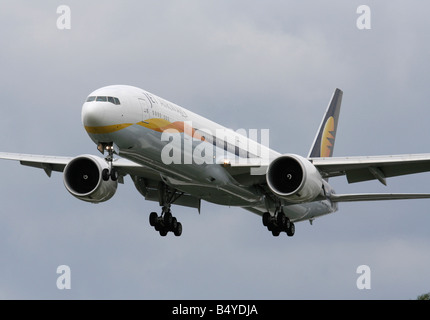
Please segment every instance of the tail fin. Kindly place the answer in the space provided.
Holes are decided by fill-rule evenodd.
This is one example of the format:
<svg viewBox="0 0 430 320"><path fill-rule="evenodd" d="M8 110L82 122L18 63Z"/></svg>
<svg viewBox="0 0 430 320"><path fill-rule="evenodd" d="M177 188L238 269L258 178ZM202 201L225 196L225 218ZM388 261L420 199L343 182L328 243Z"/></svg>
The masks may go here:
<svg viewBox="0 0 430 320"><path fill-rule="evenodd" d="M340 110L343 92L339 89L335 89L320 126L308 156L308 158L319 157L331 157L333 153Z"/></svg>

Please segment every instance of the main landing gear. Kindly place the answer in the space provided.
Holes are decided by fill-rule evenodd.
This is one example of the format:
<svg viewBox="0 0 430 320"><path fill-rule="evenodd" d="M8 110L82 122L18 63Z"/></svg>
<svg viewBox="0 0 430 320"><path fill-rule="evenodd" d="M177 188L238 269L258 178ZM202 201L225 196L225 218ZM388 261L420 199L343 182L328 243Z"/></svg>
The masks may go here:
<svg viewBox="0 0 430 320"><path fill-rule="evenodd" d="M175 236L180 236L182 233L182 224L177 221L176 217L173 217L169 208L166 212L163 207L163 213L159 217L156 212L151 212L149 218L150 225L154 227L156 231L158 231L161 236L166 236L169 231L173 232Z"/></svg>
<svg viewBox="0 0 430 320"><path fill-rule="evenodd" d="M151 212L149 217L149 221L150 225L154 227L156 231L160 233L161 236L166 236L169 231L174 233L175 236L181 236L182 232L182 224L177 221L176 217L172 216L170 208L171 206L183 193L179 192L163 183L159 183L159 192L160 204L162 207L162 212L159 217L156 212Z"/></svg>
<svg viewBox="0 0 430 320"><path fill-rule="evenodd" d="M273 236L279 236L280 232L285 231L289 237L293 236L295 232L295 227L293 222L291 222L289 218L285 216L285 215L282 211L278 211L276 215L272 216L269 212L265 212L262 217L263 225L267 227L269 231L271 231Z"/></svg>
<svg viewBox="0 0 430 320"><path fill-rule="evenodd" d="M180 197L184 194L183 193L160 182L158 189L160 206L162 206L162 212L160 216L155 212L151 212L149 218L150 225L155 228L155 230L159 232L161 236L166 236L168 232L173 232L175 236L181 236L182 232L182 225L172 214L170 209L171 205ZM103 155L106 150L108 154L105 158L108 165L108 168L103 169L101 174L104 181L108 181L110 179L113 181L117 181L119 177L118 171L113 166L114 156L113 158L114 153L117 148L113 143L104 143L100 142L97 148Z"/></svg>

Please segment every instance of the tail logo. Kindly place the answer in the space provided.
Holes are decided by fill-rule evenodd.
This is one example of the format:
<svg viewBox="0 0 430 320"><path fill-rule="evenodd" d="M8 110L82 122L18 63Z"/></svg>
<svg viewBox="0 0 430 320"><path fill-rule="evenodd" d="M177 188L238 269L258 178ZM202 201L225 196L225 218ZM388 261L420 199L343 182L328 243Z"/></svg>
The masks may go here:
<svg viewBox="0 0 430 320"><path fill-rule="evenodd" d="M326 122L325 125L321 139L320 157L331 157L333 152L335 137L335 122L333 117L329 117Z"/></svg>

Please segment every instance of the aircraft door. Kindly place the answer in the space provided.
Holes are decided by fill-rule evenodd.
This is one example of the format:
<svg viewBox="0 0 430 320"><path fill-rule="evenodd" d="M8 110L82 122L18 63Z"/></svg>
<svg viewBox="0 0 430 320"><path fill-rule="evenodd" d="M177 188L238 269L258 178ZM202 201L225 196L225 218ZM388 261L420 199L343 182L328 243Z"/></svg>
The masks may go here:
<svg viewBox="0 0 430 320"><path fill-rule="evenodd" d="M138 98L139 104L142 110L142 121L150 118L149 111L149 105L148 101L144 98Z"/></svg>

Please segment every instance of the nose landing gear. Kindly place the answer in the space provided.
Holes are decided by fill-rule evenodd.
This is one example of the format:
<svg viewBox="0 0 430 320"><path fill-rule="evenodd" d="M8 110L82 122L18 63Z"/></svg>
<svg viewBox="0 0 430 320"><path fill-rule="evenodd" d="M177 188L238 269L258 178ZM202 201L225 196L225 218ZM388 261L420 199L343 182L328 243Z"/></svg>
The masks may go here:
<svg viewBox="0 0 430 320"><path fill-rule="evenodd" d="M155 212L151 212L149 216L149 223L155 230L159 232L161 236L166 236L168 232L173 232L175 236L179 237L182 233L182 224L176 220L178 219L172 215L170 207L177 199L183 195L184 193L170 187L164 183L160 182L158 189L159 195L159 202L162 207L162 211L160 216ZM100 142L97 147L97 148L103 155L106 150L108 154L105 159L109 167L102 170L102 179L107 182L110 178L113 181L117 181L119 177L118 171L113 167L114 153L118 153L117 146L113 143L104 143Z"/></svg>
<svg viewBox="0 0 430 320"><path fill-rule="evenodd" d="M108 168L103 169L102 172L102 179L107 182L110 178L112 181L117 181L119 176L117 171L113 166L113 159L114 161L113 155L115 151L116 148L115 148L113 143L99 143L97 147L98 151L99 150L103 155L105 150L109 153L108 154L105 159L108 164Z"/></svg>

